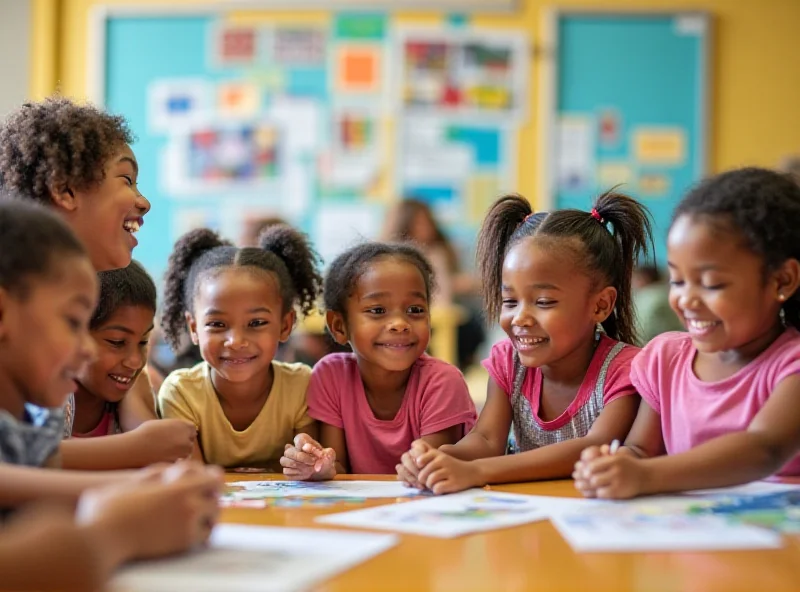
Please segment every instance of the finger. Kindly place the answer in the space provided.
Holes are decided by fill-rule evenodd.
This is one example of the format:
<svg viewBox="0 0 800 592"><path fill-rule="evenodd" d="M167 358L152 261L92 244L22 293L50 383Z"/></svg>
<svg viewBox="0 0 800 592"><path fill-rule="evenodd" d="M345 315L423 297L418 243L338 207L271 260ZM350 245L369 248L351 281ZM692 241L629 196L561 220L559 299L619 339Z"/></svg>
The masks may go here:
<svg viewBox="0 0 800 592"><path fill-rule="evenodd" d="M292 448L284 451L284 457L291 459L298 462L309 466L313 466L316 462L316 457L301 451L296 448Z"/></svg>
<svg viewBox="0 0 800 592"><path fill-rule="evenodd" d="M605 472L593 474L591 478L587 481L589 486L597 490L601 488L608 487L618 482L618 477L614 471L605 471Z"/></svg>
<svg viewBox="0 0 800 592"><path fill-rule="evenodd" d="M310 444L312 447L321 449L322 447L318 442L306 434L302 433L295 436L294 441L295 446L299 449L303 449L305 444Z"/></svg>
<svg viewBox="0 0 800 592"><path fill-rule="evenodd" d="M426 479L420 478L420 481L429 489L433 490L437 483L446 479L449 477L449 471L445 468L440 468L433 471L428 475Z"/></svg>
<svg viewBox="0 0 800 592"><path fill-rule="evenodd" d="M435 458L417 473L417 477L416 477L419 482L427 487L428 487L428 479L432 472L442 467L441 466L441 462L436 458Z"/></svg>
<svg viewBox="0 0 800 592"><path fill-rule="evenodd" d="M584 449L581 453L580 457L581 461L590 461L601 456L600 448L596 446L591 446Z"/></svg>
<svg viewBox="0 0 800 592"><path fill-rule="evenodd" d="M291 478L300 479L307 477L307 472L292 468L285 467L283 471L284 476Z"/></svg>
<svg viewBox="0 0 800 592"><path fill-rule="evenodd" d="M417 456L415 459L417 466L421 468L424 467L441 454L436 449L432 449L422 454Z"/></svg>
<svg viewBox="0 0 800 592"><path fill-rule="evenodd" d="M292 459L285 456L282 456L279 460L280 465L285 468L289 468L298 470L301 468L302 464Z"/></svg>
<svg viewBox="0 0 800 592"><path fill-rule="evenodd" d="M605 487L601 487L596 490L596 497L603 499L628 499L633 496L627 494L616 485Z"/></svg>
<svg viewBox="0 0 800 592"><path fill-rule="evenodd" d="M443 479L436 484L432 489L432 492L436 495L442 495L456 492L461 490L455 484L452 480L448 479Z"/></svg>
<svg viewBox="0 0 800 592"><path fill-rule="evenodd" d="M422 454L432 449L432 448L425 440L418 439L413 442L409 451L413 455L411 456L415 457L420 454Z"/></svg>
<svg viewBox="0 0 800 592"><path fill-rule="evenodd" d="M420 470L415 461L409 453L404 453L401 457L401 463L404 468L412 475L416 477Z"/></svg>
<svg viewBox="0 0 800 592"><path fill-rule="evenodd" d="M600 453L603 457L604 456L610 455L610 446L607 444L603 444L600 448Z"/></svg>
<svg viewBox="0 0 800 592"><path fill-rule="evenodd" d="M419 489L423 488L415 476L406 469L404 465L398 464L396 467L398 478L404 481L408 485Z"/></svg>

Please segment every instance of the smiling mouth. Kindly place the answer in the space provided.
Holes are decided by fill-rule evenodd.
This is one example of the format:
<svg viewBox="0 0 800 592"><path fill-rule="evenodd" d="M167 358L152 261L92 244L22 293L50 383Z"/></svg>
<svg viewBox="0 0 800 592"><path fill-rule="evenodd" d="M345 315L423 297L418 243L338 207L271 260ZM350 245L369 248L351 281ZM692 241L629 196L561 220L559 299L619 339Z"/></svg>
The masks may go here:
<svg viewBox="0 0 800 592"><path fill-rule="evenodd" d="M706 335L713 331L717 326L721 325L721 321L705 321L690 319L685 319L685 324L690 334L700 336Z"/></svg>
<svg viewBox="0 0 800 592"><path fill-rule="evenodd" d="M255 360L258 356L252 356L250 357L224 358L220 359L223 363L231 365L241 365L246 364Z"/></svg>
<svg viewBox="0 0 800 592"><path fill-rule="evenodd" d="M125 376L114 374L107 375L115 382L121 385L128 386L132 383L135 376Z"/></svg>
<svg viewBox="0 0 800 592"><path fill-rule="evenodd" d="M133 234L137 233L140 229L142 225L143 221L141 218L136 218L138 219L124 220L123 227L128 233Z"/></svg>
<svg viewBox="0 0 800 592"><path fill-rule="evenodd" d="M400 351L409 349L413 347L416 343L378 343L377 345L391 350Z"/></svg>
<svg viewBox="0 0 800 592"><path fill-rule="evenodd" d="M534 349L537 347L549 342L549 339L541 337L525 337L517 336L515 339L516 346L518 351L529 351Z"/></svg>

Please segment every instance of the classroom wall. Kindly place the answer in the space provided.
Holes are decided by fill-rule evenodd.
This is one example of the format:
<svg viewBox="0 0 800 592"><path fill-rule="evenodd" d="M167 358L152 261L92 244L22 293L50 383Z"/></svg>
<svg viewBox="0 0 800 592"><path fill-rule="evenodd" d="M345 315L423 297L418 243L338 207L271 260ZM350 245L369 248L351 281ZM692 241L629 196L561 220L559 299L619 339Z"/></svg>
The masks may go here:
<svg viewBox="0 0 800 592"><path fill-rule="evenodd" d="M783 155L800 151L800 69L795 65L800 54L800 2L793 0L619 0L612 5L608 0L519 0L520 10L514 14L473 16L474 24L498 27L517 27L524 22L539 44L545 29L545 10L551 7L627 11L652 10L683 10L706 11L712 15L714 22L711 63L710 146L709 164L712 172L747 164L775 166ZM40 99L58 87L67 95L81 98L86 96L87 35L90 9L96 4L132 5L132 0L32 0L34 4L34 71L37 75L31 92ZM522 130L519 141L519 191L535 198L539 160L536 127L543 116L538 107L539 68L548 51L539 51L532 64L531 120ZM182 6L203 4L205 0L137 0L137 5ZM439 20L429 13L403 14L402 20L414 23ZM54 14L58 14L55 53L48 45L54 36L35 34L53 27ZM285 13L284 17L290 20L293 14Z"/></svg>
<svg viewBox="0 0 800 592"><path fill-rule="evenodd" d="M2 75L2 84L0 84L0 118L12 110L28 97L30 65L29 61L30 49L31 20L29 0L0 0L0 56L4 56L0 64L0 75Z"/></svg>

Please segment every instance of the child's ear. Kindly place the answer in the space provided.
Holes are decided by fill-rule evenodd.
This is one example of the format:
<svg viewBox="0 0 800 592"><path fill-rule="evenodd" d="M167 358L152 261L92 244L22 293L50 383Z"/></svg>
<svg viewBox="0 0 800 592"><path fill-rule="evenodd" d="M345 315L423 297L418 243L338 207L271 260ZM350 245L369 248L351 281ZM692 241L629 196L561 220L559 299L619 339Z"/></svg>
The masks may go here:
<svg viewBox="0 0 800 592"><path fill-rule="evenodd" d="M187 329L189 333L191 340L194 345L199 345L199 340L197 332L197 324L196 320L191 312L185 311L185 318L187 325Z"/></svg>
<svg viewBox="0 0 800 592"><path fill-rule="evenodd" d="M781 303L790 299L800 287L800 263L797 259L791 258L784 262L776 271L774 275L776 284L776 297Z"/></svg>
<svg viewBox="0 0 800 592"><path fill-rule="evenodd" d="M594 323L602 323L613 313L616 303L617 295L617 291L615 287L608 286L596 294L593 315Z"/></svg>
<svg viewBox="0 0 800 592"><path fill-rule="evenodd" d="M280 342L285 342L288 340L296 321L296 312L292 310L282 317L282 321L280 339L279 337Z"/></svg>
<svg viewBox="0 0 800 592"><path fill-rule="evenodd" d="M55 206L71 213L77 209L77 200L73 191L68 187L66 186L60 189L51 188L50 191L51 200Z"/></svg>
<svg viewBox="0 0 800 592"><path fill-rule="evenodd" d="M326 323L330 333L336 342L340 345L347 345L348 339L346 324L343 316L340 312L330 311L326 311Z"/></svg>

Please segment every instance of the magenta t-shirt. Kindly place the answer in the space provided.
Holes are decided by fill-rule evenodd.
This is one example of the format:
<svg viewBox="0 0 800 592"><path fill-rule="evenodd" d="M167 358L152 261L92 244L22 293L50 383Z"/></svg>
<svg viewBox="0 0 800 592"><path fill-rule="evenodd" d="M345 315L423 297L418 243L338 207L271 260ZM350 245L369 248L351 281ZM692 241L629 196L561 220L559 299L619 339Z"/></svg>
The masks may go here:
<svg viewBox="0 0 800 592"><path fill-rule="evenodd" d="M425 436L463 423L465 435L475 425L476 411L462 374L456 367L424 354L412 367L403 402L395 417L390 420L380 420L375 417L367 400L355 355L350 353L329 354L314 366L306 395L309 414L312 418L344 430L350 469L354 474L393 474L402 454L408 451L413 441Z"/></svg>
<svg viewBox="0 0 800 592"><path fill-rule="evenodd" d="M631 370L631 378L642 397L660 416L665 447L668 454L681 453L719 436L733 432L745 431L780 382L791 375L800 373L800 332L790 327L755 359L730 377L714 382L702 382L694 373L693 366L696 350L689 335L685 333L666 333L654 338L634 361ZM779 476L800 475L800 455L797 455L779 471Z"/></svg>

